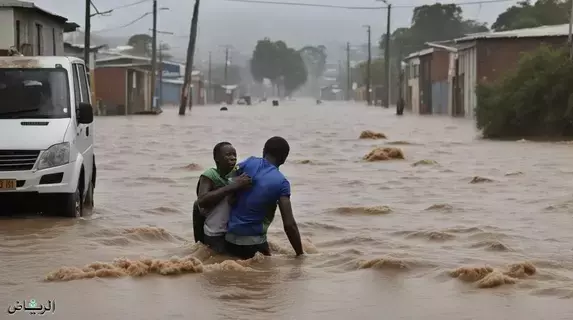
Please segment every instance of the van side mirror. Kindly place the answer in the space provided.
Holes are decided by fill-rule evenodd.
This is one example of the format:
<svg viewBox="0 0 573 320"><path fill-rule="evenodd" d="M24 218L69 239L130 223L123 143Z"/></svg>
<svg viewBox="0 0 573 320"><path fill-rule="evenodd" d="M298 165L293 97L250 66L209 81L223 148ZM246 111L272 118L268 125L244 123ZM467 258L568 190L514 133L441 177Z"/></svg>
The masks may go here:
<svg viewBox="0 0 573 320"><path fill-rule="evenodd" d="M78 123L83 124L91 124L93 121L94 116L93 113L93 109L91 105L91 104L83 102L79 104L78 115L77 114L78 122Z"/></svg>

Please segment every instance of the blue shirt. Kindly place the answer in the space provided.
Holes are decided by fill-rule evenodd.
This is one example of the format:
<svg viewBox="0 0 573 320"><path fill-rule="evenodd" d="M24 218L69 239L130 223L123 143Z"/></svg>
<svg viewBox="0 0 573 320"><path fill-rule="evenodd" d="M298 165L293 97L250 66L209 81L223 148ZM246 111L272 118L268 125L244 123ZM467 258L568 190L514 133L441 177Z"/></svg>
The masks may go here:
<svg viewBox="0 0 573 320"><path fill-rule="evenodd" d="M240 245L255 244L258 242L266 241L266 233L269 226L273 219L279 198L285 196L289 197L291 193L289 181L284 176L275 165L262 158L256 157L250 157L238 165L237 175L245 173L252 178L252 186L248 189L238 194L236 203L232 206L228 226L227 240ZM249 239L240 239L242 238L250 238L251 243L247 243Z"/></svg>

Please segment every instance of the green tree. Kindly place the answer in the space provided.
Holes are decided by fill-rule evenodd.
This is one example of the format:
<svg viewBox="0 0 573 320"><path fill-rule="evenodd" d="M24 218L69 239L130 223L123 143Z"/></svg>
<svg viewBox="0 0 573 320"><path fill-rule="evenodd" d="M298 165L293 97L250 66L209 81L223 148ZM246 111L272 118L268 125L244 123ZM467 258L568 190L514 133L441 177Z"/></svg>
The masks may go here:
<svg viewBox="0 0 573 320"><path fill-rule="evenodd" d="M462 9L458 5L452 4L446 4L434 3L436 4L419 6L414 9L410 28L398 28L390 35L392 55L402 57L425 48L425 42L449 40L461 37L470 33L484 32L488 31L486 24L471 20L464 20L462 16ZM385 35L383 35L380 44L380 48L384 51L385 41Z"/></svg>
<svg viewBox="0 0 573 320"><path fill-rule="evenodd" d="M476 123L478 128L482 130L484 137L489 138L557 137L573 136L573 64L568 57L568 50L562 48L558 49L542 46L536 51L523 55L516 69L494 83L477 85Z"/></svg>
<svg viewBox="0 0 573 320"><path fill-rule="evenodd" d="M312 46L306 46L299 50L301 56L307 68L309 75L315 78L318 78L322 76L324 72L327 58L326 47L322 45L316 47Z"/></svg>
<svg viewBox="0 0 573 320"><path fill-rule="evenodd" d="M308 76L310 79L309 83L309 87L310 91L314 94L318 94L319 90L319 81L320 77L324 74L326 63L327 55L325 46L319 45L321 46L306 46L299 50L301 56L308 71Z"/></svg>
<svg viewBox="0 0 573 320"><path fill-rule="evenodd" d="M266 38L257 42L250 64L251 72L255 81L262 82L265 78L270 80L274 85L280 76L280 50L277 43L272 42L270 39Z"/></svg>
<svg viewBox="0 0 573 320"><path fill-rule="evenodd" d="M499 31L512 30L516 29L537 27L545 25L554 25L568 23L571 4L570 0L569 1L551 0L538 0L533 5L527 0L518 3L500 14L492 26L492 30Z"/></svg>
<svg viewBox="0 0 573 320"><path fill-rule="evenodd" d="M172 54L169 52L171 48L167 43L160 43L158 49L161 50L162 59L165 60L169 60L173 58Z"/></svg>
<svg viewBox="0 0 573 320"><path fill-rule="evenodd" d="M291 48L287 48L282 54L281 73L283 79L283 84L285 91L285 95L289 96L295 91L299 88L306 83L308 76L308 72L300 52L297 51Z"/></svg>
<svg viewBox="0 0 573 320"><path fill-rule="evenodd" d="M131 36L128 40L127 45L134 47L131 51L134 54L145 56L151 56L152 48L152 37L146 34L138 34Z"/></svg>
<svg viewBox="0 0 573 320"><path fill-rule="evenodd" d="M251 73L255 81L261 82L265 79L269 79L274 86L283 86L286 92L288 96L306 82L308 73L302 58L300 52L288 47L283 41L272 42L268 37L257 42L250 64Z"/></svg>
<svg viewBox="0 0 573 320"><path fill-rule="evenodd" d="M130 52L131 54L139 56L150 57L152 56L152 47L153 39L150 35L144 34L138 34L131 36L128 40L127 45L134 47ZM158 50L161 49L161 53L164 60L168 60L172 58L172 55L169 53L170 47L167 43L158 43Z"/></svg>

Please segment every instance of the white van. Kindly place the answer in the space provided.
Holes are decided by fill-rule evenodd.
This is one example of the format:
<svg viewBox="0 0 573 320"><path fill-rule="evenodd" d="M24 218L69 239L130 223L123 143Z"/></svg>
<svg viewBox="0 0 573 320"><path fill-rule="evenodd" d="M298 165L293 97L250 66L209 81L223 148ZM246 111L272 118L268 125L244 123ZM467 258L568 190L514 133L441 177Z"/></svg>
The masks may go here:
<svg viewBox="0 0 573 320"><path fill-rule="evenodd" d="M91 103L91 93L88 74L83 60L71 57L40 57L13 56L0 58L0 214L31 205L38 212L69 217L81 217L86 207L93 207L93 195L96 182L96 166L93 145L94 130L93 125L93 109Z"/></svg>

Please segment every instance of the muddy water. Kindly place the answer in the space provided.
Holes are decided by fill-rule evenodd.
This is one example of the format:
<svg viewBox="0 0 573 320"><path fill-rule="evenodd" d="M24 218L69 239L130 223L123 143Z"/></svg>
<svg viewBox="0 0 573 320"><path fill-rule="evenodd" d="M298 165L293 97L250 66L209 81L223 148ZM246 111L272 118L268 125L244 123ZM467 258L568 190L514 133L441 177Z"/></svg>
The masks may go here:
<svg viewBox="0 0 573 320"><path fill-rule="evenodd" d="M68 220L31 217L0 221L0 307L4 310L17 301L33 299L42 304L55 299L58 308L45 314L55 319L222 319L348 319L359 315L363 319L571 319L573 315L573 215L571 145L563 143L497 142L478 141L471 121L438 117L394 116L392 111L358 105L326 104L319 106L294 101L277 108L267 106L233 107L227 112L218 112L218 108L196 107L190 116L178 117L174 108L159 116L96 118L99 171L95 213L81 220ZM199 172L212 164L212 146L223 139L233 143L242 157L260 154L265 139L276 134L288 138L293 152L282 170L292 182L294 208L308 254L305 259L294 259L278 218L270 232L274 257L235 262L211 256L205 248L192 244L191 208ZM407 159L388 162L363 162L360 158L375 146L391 145L402 149ZM361 131L369 129L387 134L388 140L358 140ZM27 319L31 317L22 311L8 318ZM470 183L475 176L491 179L477 181Z"/></svg>

